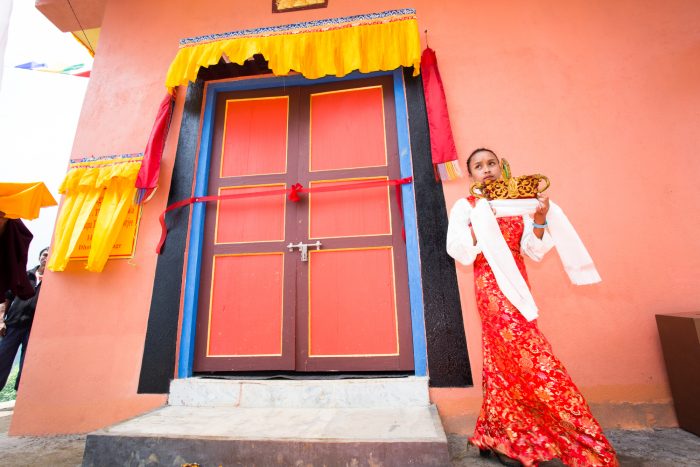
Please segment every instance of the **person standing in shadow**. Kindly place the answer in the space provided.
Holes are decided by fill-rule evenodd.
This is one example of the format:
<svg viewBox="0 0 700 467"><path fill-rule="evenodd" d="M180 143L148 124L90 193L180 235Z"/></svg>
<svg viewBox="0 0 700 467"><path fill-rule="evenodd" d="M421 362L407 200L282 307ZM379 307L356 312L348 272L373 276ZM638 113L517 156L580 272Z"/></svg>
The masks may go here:
<svg viewBox="0 0 700 467"><path fill-rule="evenodd" d="M0 318L4 321L0 325L0 367L0 390L5 386L18 350L21 344L21 353L19 371L15 384L15 390L18 389L32 324L47 260L49 248L47 247L40 252L39 259L39 265L27 271L27 277L34 289L34 295L27 299L21 299L8 290L4 296L4 303L0 303Z"/></svg>

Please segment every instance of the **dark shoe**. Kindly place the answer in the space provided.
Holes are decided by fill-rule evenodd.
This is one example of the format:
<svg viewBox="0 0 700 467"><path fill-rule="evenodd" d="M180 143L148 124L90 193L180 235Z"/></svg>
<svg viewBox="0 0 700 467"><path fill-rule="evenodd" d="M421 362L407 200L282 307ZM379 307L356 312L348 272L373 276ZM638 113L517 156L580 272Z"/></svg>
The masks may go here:
<svg viewBox="0 0 700 467"><path fill-rule="evenodd" d="M538 467L565 467L567 466L558 459L550 459L552 460L543 461L538 463Z"/></svg>
<svg viewBox="0 0 700 467"><path fill-rule="evenodd" d="M487 448L479 448L479 453L480 457L485 458L487 458L491 456L492 450Z"/></svg>
<svg viewBox="0 0 700 467"><path fill-rule="evenodd" d="M493 451L498 461L503 465L511 467L523 467L522 463L516 459L511 458L504 454L497 451Z"/></svg>

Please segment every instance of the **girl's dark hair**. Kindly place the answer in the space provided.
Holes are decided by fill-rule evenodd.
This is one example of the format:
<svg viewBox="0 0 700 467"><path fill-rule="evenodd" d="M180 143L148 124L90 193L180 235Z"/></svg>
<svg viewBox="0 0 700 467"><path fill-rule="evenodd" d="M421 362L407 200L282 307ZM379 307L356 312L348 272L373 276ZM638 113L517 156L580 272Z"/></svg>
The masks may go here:
<svg viewBox="0 0 700 467"><path fill-rule="evenodd" d="M467 169L469 174L471 175L470 162L473 156L480 152L488 152L495 156L498 161L498 157L495 152L487 148L478 148L473 151L469 156L466 162Z"/></svg>
<svg viewBox="0 0 700 467"><path fill-rule="evenodd" d="M49 248L50 247L45 247L45 248L41 250L39 254L39 258L41 258L41 256L42 256L44 252L48 252Z"/></svg>

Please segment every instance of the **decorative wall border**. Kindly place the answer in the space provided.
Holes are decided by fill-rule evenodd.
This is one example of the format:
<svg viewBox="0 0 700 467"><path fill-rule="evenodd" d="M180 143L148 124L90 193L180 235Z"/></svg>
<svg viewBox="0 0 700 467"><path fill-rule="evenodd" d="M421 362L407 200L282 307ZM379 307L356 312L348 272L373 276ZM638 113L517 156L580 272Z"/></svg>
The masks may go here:
<svg viewBox="0 0 700 467"><path fill-rule="evenodd" d="M315 20L297 23L225 32L180 39L179 46L184 47L204 43L243 37L264 36L326 30L355 26L359 23L366 24L404 20L408 18L415 19L416 9L402 9L344 17Z"/></svg>

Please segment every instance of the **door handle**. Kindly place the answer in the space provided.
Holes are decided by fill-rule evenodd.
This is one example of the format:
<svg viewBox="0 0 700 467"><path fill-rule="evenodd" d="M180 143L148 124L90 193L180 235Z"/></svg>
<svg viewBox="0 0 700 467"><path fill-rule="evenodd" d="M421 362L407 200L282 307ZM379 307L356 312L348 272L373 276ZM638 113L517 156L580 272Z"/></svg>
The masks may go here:
<svg viewBox="0 0 700 467"><path fill-rule="evenodd" d="M301 254L301 262L308 262L308 247L316 247L317 250L320 250L321 242L317 240L315 243L308 243L308 244L300 242L296 244L290 243L286 246L290 251L294 251L294 248L298 248Z"/></svg>

